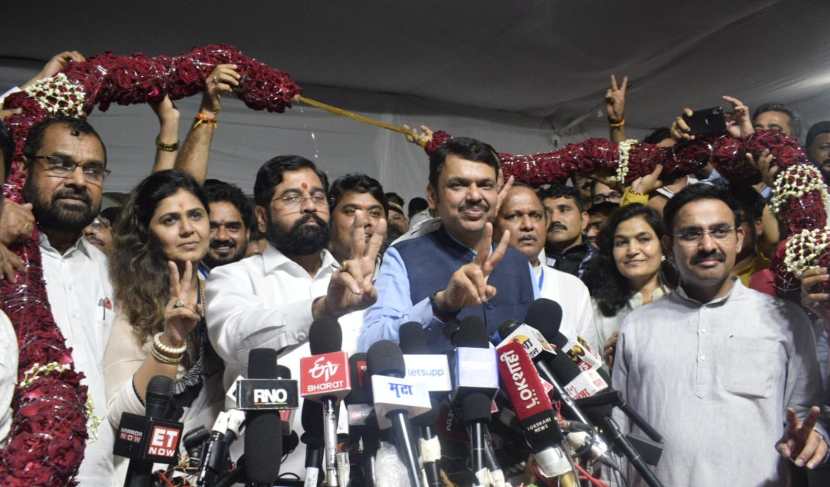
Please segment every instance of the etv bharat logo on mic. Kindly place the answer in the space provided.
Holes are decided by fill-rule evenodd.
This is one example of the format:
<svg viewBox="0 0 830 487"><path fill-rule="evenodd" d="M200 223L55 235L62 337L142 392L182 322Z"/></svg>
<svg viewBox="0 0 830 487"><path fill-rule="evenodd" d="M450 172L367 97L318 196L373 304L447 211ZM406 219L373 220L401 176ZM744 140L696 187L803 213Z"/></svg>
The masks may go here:
<svg viewBox="0 0 830 487"><path fill-rule="evenodd" d="M303 395L311 395L345 390L349 389L348 370L348 360L344 352L334 352L330 353L301 358L301 390Z"/></svg>

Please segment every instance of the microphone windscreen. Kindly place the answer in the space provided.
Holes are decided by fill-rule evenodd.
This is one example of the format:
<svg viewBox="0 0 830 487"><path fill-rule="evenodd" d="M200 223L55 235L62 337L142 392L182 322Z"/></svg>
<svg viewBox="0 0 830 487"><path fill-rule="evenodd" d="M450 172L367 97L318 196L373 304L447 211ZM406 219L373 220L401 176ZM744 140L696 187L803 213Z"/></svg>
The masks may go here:
<svg viewBox="0 0 830 487"><path fill-rule="evenodd" d="M145 416L152 418L166 419L173 390L173 379L166 376L156 375L151 378L148 384L145 397Z"/></svg>
<svg viewBox="0 0 830 487"><path fill-rule="evenodd" d="M580 375L581 369L569 358L563 353L552 354L547 362L550 367L552 372L556 378L560 380L563 384L567 384Z"/></svg>
<svg viewBox="0 0 830 487"><path fill-rule="evenodd" d="M539 298L532 303L528 308L525 319L525 323L538 330L549 342L555 340L561 326L562 314L562 308L558 303L552 300L544 298Z"/></svg>
<svg viewBox="0 0 830 487"><path fill-rule="evenodd" d="M279 415L274 411L250 411L246 416L246 425L244 441L245 454L246 458L245 471L246 479L251 482L271 484L277 480L282 456L282 427ZM261 348L249 351L248 372L248 378L257 379L274 379L278 377L277 354L276 350Z"/></svg>
<svg viewBox="0 0 830 487"><path fill-rule="evenodd" d="M341 351L342 345L342 331L337 319L326 317L314 321L311 326L309 332L309 339L310 351L312 355L324 354L327 353Z"/></svg>
<svg viewBox="0 0 830 487"><path fill-rule="evenodd" d="M280 378L281 379L287 379L285 380L291 379L291 372L289 368L283 365L277 365L276 370L276 377Z"/></svg>
<svg viewBox="0 0 830 487"><path fill-rule="evenodd" d="M272 379L277 377L277 353L275 349L258 348L250 350L248 360L248 379Z"/></svg>
<svg viewBox="0 0 830 487"><path fill-rule="evenodd" d="M462 417L465 423L469 423L477 421L482 421L489 422L491 414L491 400L488 395L480 392L472 392L463 396L462 403Z"/></svg>
<svg viewBox="0 0 830 487"><path fill-rule="evenodd" d="M367 368L367 355L364 353L357 353L349 356L349 367L351 387L351 391L345 399L347 404L371 404L371 387L369 383L369 374Z"/></svg>
<svg viewBox="0 0 830 487"><path fill-rule="evenodd" d="M457 332L452 336L452 342L455 347L486 348L490 347L486 328L483 321L478 316L468 316L461 320L460 326Z"/></svg>
<svg viewBox="0 0 830 487"><path fill-rule="evenodd" d="M409 322L402 325L399 329L399 342L402 353L407 354L428 354L429 350L427 346L427 335L422 326L416 322Z"/></svg>
<svg viewBox="0 0 830 487"><path fill-rule="evenodd" d="M367 353L367 361L368 371L370 375L381 375L397 377L401 378L405 376L406 370L402 354L398 345L393 342L386 340L382 340L373 344L369 349Z"/></svg>
<svg viewBox="0 0 830 487"><path fill-rule="evenodd" d="M522 324L514 320L507 320L501 324L498 329L499 333L499 337L502 341L511 333Z"/></svg>
<svg viewBox="0 0 830 487"><path fill-rule="evenodd" d="M322 404L311 400L304 400L303 403L301 417L301 423L304 430L302 441L309 446L316 447L322 446L323 442L323 415Z"/></svg>

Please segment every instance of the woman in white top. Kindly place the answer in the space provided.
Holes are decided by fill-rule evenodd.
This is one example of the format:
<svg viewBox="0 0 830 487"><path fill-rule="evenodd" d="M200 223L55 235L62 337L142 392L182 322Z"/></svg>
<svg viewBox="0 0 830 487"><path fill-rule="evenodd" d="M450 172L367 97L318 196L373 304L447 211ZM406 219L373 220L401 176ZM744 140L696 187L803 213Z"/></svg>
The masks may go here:
<svg viewBox="0 0 830 487"><path fill-rule="evenodd" d="M190 175L170 170L155 173L145 179L134 189L115 227L113 252L109 260L118 311L105 355L105 370L110 424L116 429L123 412L144 415L144 398L148 383L153 376L162 375L175 379L173 402L174 417L184 423L185 431L200 425L210 426L223 405L222 363L209 343L203 317L204 285L198 277L197 266L207 252L209 239L208 203L202 189Z"/></svg>
<svg viewBox="0 0 830 487"><path fill-rule="evenodd" d="M673 271L664 256L661 245L664 229L660 215L653 209L637 203L614 210L604 225L598 238L599 252L587 269L583 279L590 291L595 311L593 336L586 337L590 345L602 351L608 365L612 366L613 350L621 322L631 310L660 298L677 283Z"/></svg>

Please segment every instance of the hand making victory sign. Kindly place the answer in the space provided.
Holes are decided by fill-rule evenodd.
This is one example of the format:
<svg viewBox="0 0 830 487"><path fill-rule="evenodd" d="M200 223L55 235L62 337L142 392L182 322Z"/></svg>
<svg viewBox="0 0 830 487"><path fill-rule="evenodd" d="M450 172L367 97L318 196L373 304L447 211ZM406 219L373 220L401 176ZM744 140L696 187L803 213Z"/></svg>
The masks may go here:
<svg viewBox="0 0 830 487"><path fill-rule="evenodd" d="M340 269L333 274L328 287L327 295L314 301L313 314L316 319L324 314L336 318L353 311L363 309L373 304L377 298L377 291L373 282L378 256L386 235L386 219L379 220L371 235L367 236L367 216L359 211L355 217L352 229L352 242L351 257L342 263Z"/></svg>
<svg viewBox="0 0 830 487"><path fill-rule="evenodd" d="M820 412L819 407L813 406L803 422L798 419L794 410L790 408L787 409L787 429L777 445L777 449L781 455L791 460L798 466L806 466L812 469L824 459L828 452L828 446L824 439L815 429Z"/></svg>

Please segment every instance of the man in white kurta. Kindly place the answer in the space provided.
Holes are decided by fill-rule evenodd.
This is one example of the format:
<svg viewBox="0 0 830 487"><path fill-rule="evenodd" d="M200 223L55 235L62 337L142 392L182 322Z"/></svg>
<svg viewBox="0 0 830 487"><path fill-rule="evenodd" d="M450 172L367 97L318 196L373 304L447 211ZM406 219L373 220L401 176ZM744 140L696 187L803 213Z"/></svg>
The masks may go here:
<svg viewBox="0 0 830 487"><path fill-rule="evenodd" d="M229 387L239 375L246 375L248 355L252 348L270 348L281 352L278 363L289 368L295 380L300 376L299 359L310 354L308 343L309 328L314 320L325 315L338 317L343 333L343 351L354 352L362 318L363 297L341 298L344 292L343 275L354 276L355 269L365 263L359 271L366 278L365 299L372 300L371 278L377 254L385 232L385 221L373 231L370 242L366 242L365 216L356 217L355 232L360 234L362 259L346 259L340 264L324 246L328 243L329 203L325 178L310 161L294 156L280 156L269 161L259 170L255 187L259 228L268 236L269 243L265 253L211 270L207 285L207 324L212 345L225 363L225 386ZM303 479L305 449L302 443L283 462L280 472L293 472ZM293 429L301 436L301 414L295 414Z"/></svg>

